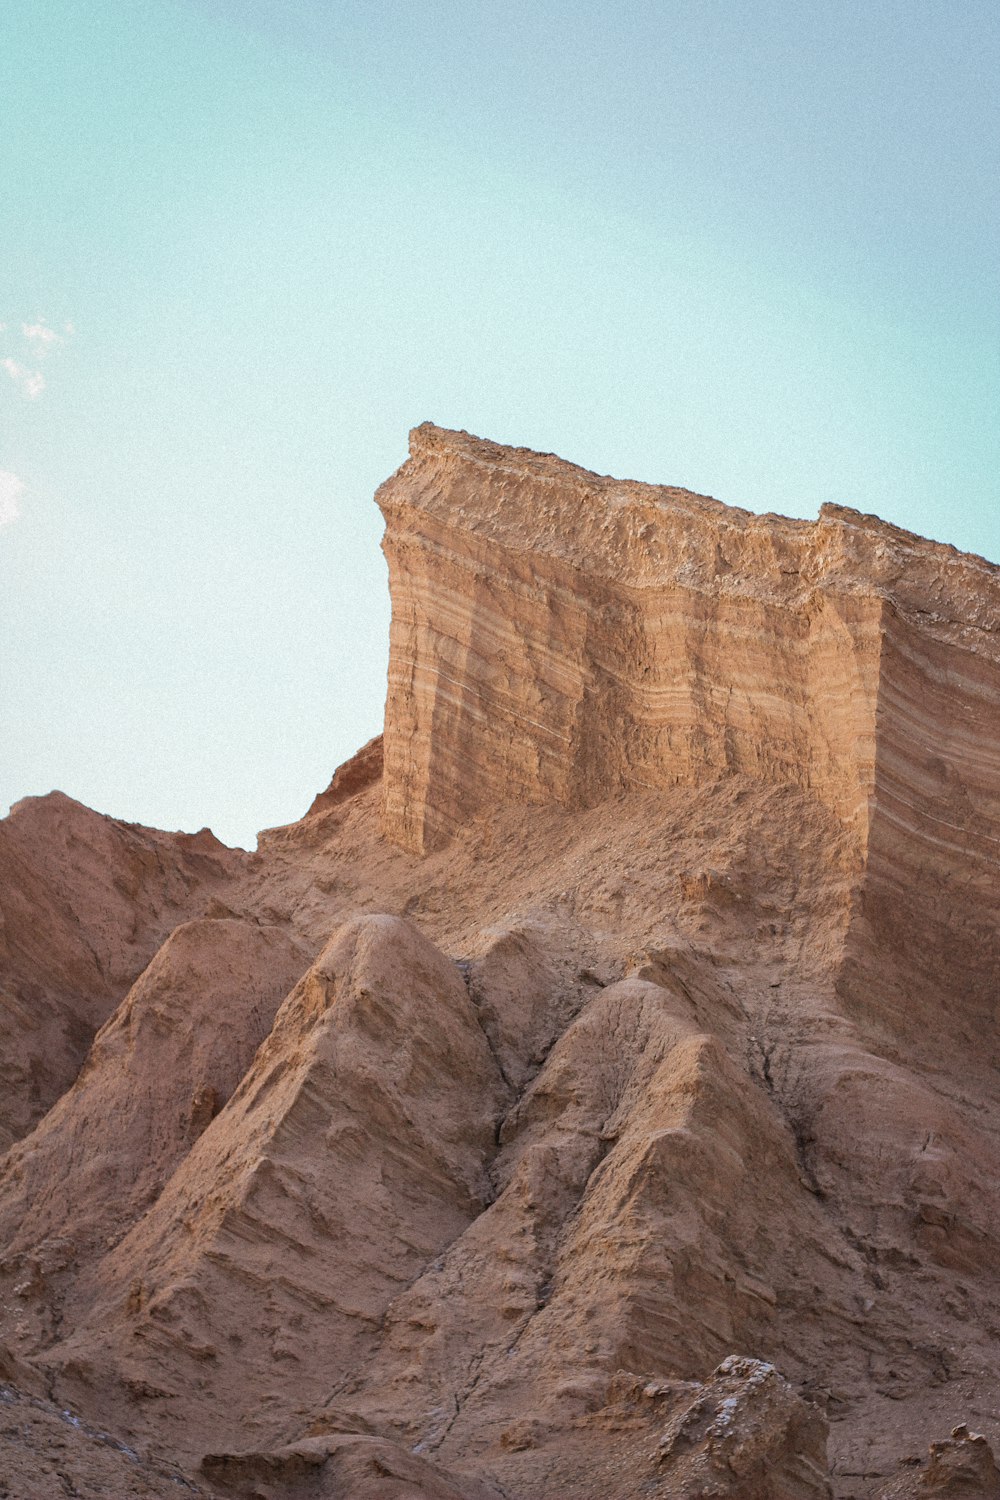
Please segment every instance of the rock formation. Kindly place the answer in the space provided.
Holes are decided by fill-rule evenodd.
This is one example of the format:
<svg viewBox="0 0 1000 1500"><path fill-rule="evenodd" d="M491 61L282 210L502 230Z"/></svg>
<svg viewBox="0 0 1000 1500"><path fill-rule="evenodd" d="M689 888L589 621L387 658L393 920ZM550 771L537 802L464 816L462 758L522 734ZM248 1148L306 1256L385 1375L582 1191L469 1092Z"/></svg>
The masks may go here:
<svg viewBox="0 0 1000 1500"><path fill-rule="evenodd" d="M555 459L424 426L411 435L411 459L380 489L393 607L386 731L339 770L300 822L261 834L256 855L103 819L58 794L20 804L0 826L0 1129L0 1419L0 1495L33 1497L61 1473L77 1493L156 1493L181 1481L206 1496L455 1500L793 1499L993 1493L1000 1398L1000 1130L995 1006L1000 974L1000 570L835 506L813 523L752 516L688 492L602 479Z"/></svg>
<svg viewBox="0 0 1000 1500"><path fill-rule="evenodd" d="M0 826L0 1147L5 1147L32 1127L74 1079L95 1033L177 923L200 912L225 887L240 864L238 853L226 849L205 829L199 835L166 834L100 816L61 794L18 802Z"/></svg>
<svg viewBox="0 0 1000 1500"><path fill-rule="evenodd" d="M899 1475L878 1492L877 1500L929 1500L933 1497L947 1500L996 1500L1000 1495L1000 1472L989 1444L983 1434L971 1433L964 1423L952 1430L950 1438L931 1443L926 1463L915 1457L904 1460Z"/></svg>
<svg viewBox="0 0 1000 1500"><path fill-rule="evenodd" d="M412 433L410 460L379 489L393 606L385 744L385 832L420 852L495 801L555 802L567 808L589 806L623 790L691 784L731 772L811 790L866 836L872 811L911 837L931 840L941 825L972 832L977 853L991 854L980 822L997 816L1000 755L996 627L1000 588L995 568L841 507L825 505L815 523L748 514L686 491L601 478L550 456L506 448L425 425Z"/></svg>

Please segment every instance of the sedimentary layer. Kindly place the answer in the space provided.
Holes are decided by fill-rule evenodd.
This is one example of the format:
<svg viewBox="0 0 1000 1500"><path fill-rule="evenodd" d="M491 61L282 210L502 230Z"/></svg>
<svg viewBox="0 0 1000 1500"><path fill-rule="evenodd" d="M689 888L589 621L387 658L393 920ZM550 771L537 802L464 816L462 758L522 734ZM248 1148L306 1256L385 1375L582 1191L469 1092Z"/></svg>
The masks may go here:
<svg viewBox="0 0 1000 1500"><path fill-rule="evenodd" d="M411 433L410 458L379 490L393 603L385 742L385 831L407 847L423 851L495 801L555 802L569 808L590 805L622 790L690 783L733 772L810 789L865 833L871 799L885 818L910 826L906 807L961 784L973 813L995 818L1000 784L1000 675L997 640L1000 576L991 565L839 506L825 504L816 523L753 515L687 491L598 477L550 455L500 446L426 424Z"/></svg>

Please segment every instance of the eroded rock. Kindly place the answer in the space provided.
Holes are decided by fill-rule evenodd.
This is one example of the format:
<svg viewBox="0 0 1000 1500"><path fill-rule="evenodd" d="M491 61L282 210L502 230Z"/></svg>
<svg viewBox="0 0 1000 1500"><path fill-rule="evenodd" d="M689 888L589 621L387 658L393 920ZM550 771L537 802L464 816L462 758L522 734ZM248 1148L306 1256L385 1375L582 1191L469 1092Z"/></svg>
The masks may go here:
<svg viewBox="0 0 1000 1500"><path fill-rule="evenodd" d="M106 820L57 795L20 806L0 827L0 1130L23 1137L0 1166L0 1376L147 1459L174 1460L228 1494L604 1500L723 1495L753 1500L823 1496L825 1420L837 1499L993 1492L1000 1331L1000 1042L994 1017L1000 958L999 570L835 506L813 523L749 516L684 491L616 482L552 459L425 427L413 434L411 459L381 490L394 607L386 733L346 764L300 822L263 834L255 855ZM903 1464L959 1414L974 1428Z"/></svg>

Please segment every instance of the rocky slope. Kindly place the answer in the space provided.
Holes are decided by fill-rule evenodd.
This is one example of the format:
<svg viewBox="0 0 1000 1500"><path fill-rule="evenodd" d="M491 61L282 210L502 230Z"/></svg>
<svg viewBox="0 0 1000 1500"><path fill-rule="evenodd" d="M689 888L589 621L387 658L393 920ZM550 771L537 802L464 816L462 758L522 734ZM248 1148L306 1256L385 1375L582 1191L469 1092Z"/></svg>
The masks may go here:
<svg viewBox="0 0 1000 1500"><path fill-rule="evenodd" d="M0 825L0 1146L5 1147L28 1131L74 1080L95 1033L179 921L202 911L226 889L241 866L241 852L226 849L205 829L198 835L167 834L101 816L60 794L20 801Z"/></svg>
<svg viewBox="0 0 1000 1500"><path fill-rule="evenodd" d="M992 1494L1000 1399L1000 1183L995 1004L1000 969L1000 571L837 507L810 523L751 516L686 492L603 479L551 458L424 426L411 435L411 459L381 490L393 612L386 732L337 773L301 822L262 834L256 855L102 819L57 794L20 805L0 827L0 979L7 1156L0 1160L0 1410L0 1493L28 1496L34 1453L54 1443L69 1492L90 1493L95 1456L150 1473L149 1484L243 1497L383 1496L478 1500L729 1495L746 1499Z"/></svg>

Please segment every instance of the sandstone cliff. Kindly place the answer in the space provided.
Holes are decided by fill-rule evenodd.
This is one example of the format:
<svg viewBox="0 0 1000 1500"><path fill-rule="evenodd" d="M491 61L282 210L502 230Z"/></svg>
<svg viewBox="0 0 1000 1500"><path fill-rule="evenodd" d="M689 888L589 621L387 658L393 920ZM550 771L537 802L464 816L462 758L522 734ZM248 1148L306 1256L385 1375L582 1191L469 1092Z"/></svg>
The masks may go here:
<svg viewBox="0 0 1000 1500"><path fill-rule="evenodd" d="M976 850L990 852L981 823L997 817L1000 780L1000 672L996 637L1000 584L996 568L840 507L825 505L816 523L752 515L690 492L598 477L551 456L497 445L425 425L412 432L410 459L379 491L393 604L385 744L385 832L420 851L496 800L587 806L623 790L699 782L732 771L812 790L865 835L872 800L883 818L910 832L914 802L928 823L950 827L948 785L962 786Z"/></svg>
<svg viewBox="0 0 1000 1500"><path fill-rule="evenodd" d="M204 1494L313 1500L322 1495L447 1500L823 1499L992 1492L1000 1427L1000 1102L996 1094L1000 823L1000 571L838 507L811 523L751 516L686 492L609 480L556 460L424 426L412 435L410 461L380 489L394 609L385 732L336 774L300 822L262 834L257 855L116 823L56 795L25 804L0 825L0 959L8 1152L0 1165L0 1405L16 1418L0 1436L9 1496L34 1495L60 1473L81 1493L157 1493L180 1478Z"/></svg>

